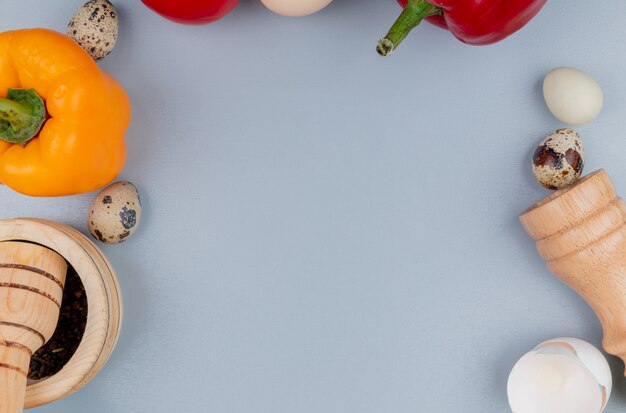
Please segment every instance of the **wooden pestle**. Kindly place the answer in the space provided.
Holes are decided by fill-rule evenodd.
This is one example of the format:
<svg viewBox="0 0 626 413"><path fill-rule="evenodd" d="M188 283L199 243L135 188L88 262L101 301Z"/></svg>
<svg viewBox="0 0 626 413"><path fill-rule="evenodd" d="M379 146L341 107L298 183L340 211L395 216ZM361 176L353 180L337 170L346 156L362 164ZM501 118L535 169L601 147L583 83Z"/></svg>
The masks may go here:
<svg viewBox="0 0 626 413"><path fill-rule="evenodd" d="M548 268L558 278L577 292L593 309L600 321L604 332L603 347L607 352L617 356L626 362L626 225L626 203L616 196L614 187L609 177L602 169L586 176L572 186L556 192L531 207L520 216L521 223L529 235L535 240L538 252L546 260Z"/></svg>
<svg viewBox="0 0 626 413"><path fill-rule="evenodd" d="M52 336L57 324L67 268L67 262L56 252L36 244L9 241L0 243L0 413L17 413L23 411L27 377L31 356L39 348Z"/></svg>

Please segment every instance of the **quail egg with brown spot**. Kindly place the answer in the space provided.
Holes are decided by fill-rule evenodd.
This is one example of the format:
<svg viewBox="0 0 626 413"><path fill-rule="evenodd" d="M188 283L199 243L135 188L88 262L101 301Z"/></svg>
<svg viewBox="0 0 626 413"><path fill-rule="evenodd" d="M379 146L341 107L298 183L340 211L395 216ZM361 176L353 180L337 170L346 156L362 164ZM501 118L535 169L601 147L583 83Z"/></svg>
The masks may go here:
<svg viewBox="0 0 626 413"><path fill-rule="evenodd" d="M113 49L116 43L118 35L118 18L116 8L107 0L90 0L75 12L67 27L67 35L82 47L95 60L99 60L107 56Z"/></svg>
<svg viewBox="0 0 626 413"><path fill-rule="evenodd" d="M537 181L546 188L555 190L566 187L574 183L581 175L584 165L584 148L581 138L577 132L571 129L566 128L556 130L546 137L539 145L533 154L532 171L534 176Z"/></svg>
<svg viewBox="0 0 626 413"><path fill-rule="evenodd" d="M91 234L100 241L109 244L121 243L134 233L140 223L141 213L141 207L139 194L137 188L130 182L122 181L111 184L100 191L93 200L90 206L88 218L88 227Z"/></svg>

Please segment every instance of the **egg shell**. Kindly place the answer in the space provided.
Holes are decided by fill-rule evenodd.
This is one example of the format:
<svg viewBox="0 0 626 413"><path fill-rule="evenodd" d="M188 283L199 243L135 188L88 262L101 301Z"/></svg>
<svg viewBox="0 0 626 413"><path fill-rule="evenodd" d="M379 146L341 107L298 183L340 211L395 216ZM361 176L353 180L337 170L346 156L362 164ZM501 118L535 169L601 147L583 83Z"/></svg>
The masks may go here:
<svg viewBox="0 0 626 413"><path fill-rule="evenodd" d="M610 369L605 358L599 350L592 345L580 339L565 337L545 341L519 359L509 375L507 390L510 406L514 413L577 413L600 412L606 407L612 388L612 381Z"/></svg>
<svg viewBox="0 0 626 413"><path fill-rule="evenodd" d="M560 189L568 186L575 182L581 175L584 167L584 148L582 140L577 132L571 129L566 128L556 130L546 137L538 146L533 154L532 167L532 171L535 178L540 184L549 189Z"/></svg>
<svg viewBox="0 0 626 413"><path fill-rule="evenodd" d="M276 13L284 16L295 17L301 17L316 13L330 4L333 0L260 0L267 8Z"/></svg>
<svg viewBox="0 0 626 413"><path fill-rule="evenodd" d="M95 60L99 60L107 56L113 49L116 43L118 35L118 16L115 7L107 0L91 0L85 4L75 12L67 27L67 35L82 47Z"/></svg>
<svg viewBox="0 0 626 413"><path fill-rule="evenodd" d="M549 109L555 117L565 123L572 125L578 125L590 122L598 115L601 110L603 103L603 94L599 85L591 76L584 72L577 69L565 67L555 69L548 73L544 79L543 86L543 93L545 101Z"/></svg>
<svg viewBox="0 0 626 413"><path fill-rule="evenodd" d="M548 344L557 344L562 345L564 343L570 346L574 349L577 356L584 365L588 368L598 381L600 385L606 388L607 396L607 400L610 395L612 390L612 376L610 368L604 355L593 345L581 339L568 337L559 337L541 343L538 347L545 346Z"/></svg>
<svg viewBox="0 0 626 413"><path fill-rule="evenodd" d="M88 227L91 234L100 241L109 244L122 243L135 232L140 222L141 216L141 206L139 193L136 187L130 182L122 181L111 184L98 193L91 203L88 218Z"/></svg>

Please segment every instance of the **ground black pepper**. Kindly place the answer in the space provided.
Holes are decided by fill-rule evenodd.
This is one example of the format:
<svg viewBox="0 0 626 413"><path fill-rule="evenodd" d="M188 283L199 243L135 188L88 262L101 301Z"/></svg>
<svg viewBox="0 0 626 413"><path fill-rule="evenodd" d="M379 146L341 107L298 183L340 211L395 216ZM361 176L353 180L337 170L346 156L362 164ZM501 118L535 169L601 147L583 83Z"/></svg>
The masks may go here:
<svg viewBox="0 0 626 413"><path fill-rule="evenodd" d="M69 360L75 352L82 338L86 325L88 308L86 294L81 280L73 268L68 266L65 285L59 318L55 332L47 343L34 353L31 359L28 380L39 380L56 374Z"/></svg>

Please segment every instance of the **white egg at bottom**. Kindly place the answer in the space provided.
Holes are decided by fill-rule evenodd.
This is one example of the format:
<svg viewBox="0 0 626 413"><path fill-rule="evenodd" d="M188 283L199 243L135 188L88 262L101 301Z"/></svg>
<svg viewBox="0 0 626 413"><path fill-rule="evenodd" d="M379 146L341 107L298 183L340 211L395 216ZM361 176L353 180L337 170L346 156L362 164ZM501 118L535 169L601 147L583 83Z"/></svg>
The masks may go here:
<svg viewBox="0 0 626 413"><path fill-rule="evenodd" d="M598 413L603 411L611 392L612 380L610 369L606 360L600 351L585 341L573 338L556 338L542 343L518 360L510 374L507 387L509 402L513 413Z"/></svg>

